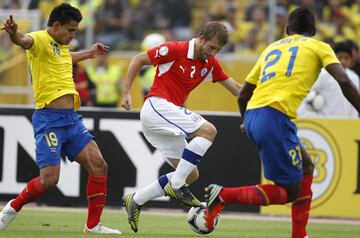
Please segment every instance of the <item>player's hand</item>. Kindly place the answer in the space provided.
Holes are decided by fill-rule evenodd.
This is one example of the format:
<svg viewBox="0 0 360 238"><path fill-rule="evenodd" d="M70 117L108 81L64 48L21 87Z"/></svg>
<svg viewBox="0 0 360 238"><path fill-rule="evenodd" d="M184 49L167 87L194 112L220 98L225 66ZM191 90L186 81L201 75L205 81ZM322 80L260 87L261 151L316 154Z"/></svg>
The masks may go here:
<svg viewBox="0 0 360 238"><path fill-rule="evenodd" d="M109 53L109 46L106 45L100 42L96 42L98 43L93 44L90 49L93 53L93 56L91 57L95 57L99 55L103 55L107 53L108 51Z"/></svg>
<svg viewBox="0 0 360 238"><path fill-rule="evenodd" d="M243 123L240 124L240 129L241 133L246 134L245 128Z"/></svg>
<svg viewBox="0 0 360 238"><path fill-rule="evenodd" d="M123 93L121 106L125 109L129 111L130 110L132 109L132 99L130 93Z"/></svg>
<svg viewBox="0 0 360 238"><path fill-rule="evenodd" d="M1 29L1 30L5 30L7 33L11 35L16 33L18 28L18 26L13 18L13 17L11 14L6 20L2 28Z"/></svg>

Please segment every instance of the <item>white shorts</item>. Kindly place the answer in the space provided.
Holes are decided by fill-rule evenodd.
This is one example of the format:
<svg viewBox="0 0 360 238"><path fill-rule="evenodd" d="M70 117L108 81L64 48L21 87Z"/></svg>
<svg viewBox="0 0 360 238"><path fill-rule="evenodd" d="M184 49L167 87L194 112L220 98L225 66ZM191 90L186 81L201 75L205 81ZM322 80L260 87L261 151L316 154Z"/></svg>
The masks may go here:
<svg viewBox="0 0 360 238"><path fill-rule="evenodd" d="M186 137L190 136L194 132L201 127L202 124L206 122L204 118L198 114L181 107L175 105L162 98L156 97L151 97L146 99L140 113L140 117L144 134L146 138L154 147L158 149L165 158L181 159L183 151L187 144Z"/></svg>

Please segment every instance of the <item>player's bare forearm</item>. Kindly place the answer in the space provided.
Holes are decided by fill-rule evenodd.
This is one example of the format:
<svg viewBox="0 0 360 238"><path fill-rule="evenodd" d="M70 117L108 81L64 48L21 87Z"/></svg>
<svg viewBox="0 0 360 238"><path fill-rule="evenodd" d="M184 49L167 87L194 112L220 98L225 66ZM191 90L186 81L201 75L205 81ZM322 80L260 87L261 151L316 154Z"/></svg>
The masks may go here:
<svg viewBox="0 0 360 238"><path fill-rule="evenodd" d="M33 39L30 37L21 32L22 31L17 30L15 33L9 34L11 41L15 44L23 48L24 49L28 49L32 46L33 42Z"/></svg>
<svg viewBox="0 0 360 238"><path fill-rule="evenodd" d="M30 36L26 35L20 31L18 30L18 26L12 15L10 15L6 20L1 30L5 30L9 35L10 38L13 43L25 49L29 49L32 45L33 44L33 40Z"/></svg>
<svg viewBox="0 0 360 238"><path fill-rule="evenodd" d="M245 82L241 89L237 99L241 116L243 121L243 119L247 106L248 102L251 98L254 90L255 90L256 86L257 85L255 85Z"/></svg>
<svg viewBox="0 0 360 238"><path fill-rule="evenodd" d="M89 50L83 50L85 51L74 52L70 52L70 54L72 57L72 62L75 63L79 62L83 60L90 59L88 58L93 58L93 53Z"/></svg>
<svg viewBox="0 0 360 238"><path fill-rule="evenodd" d="M327 66L326 69L333 77L338 83L340 86L343 94L347 99L356 109L360 114L360 98L359 91L356 87L351 81L347 75L342 65L338 63L334 63Z"/></svg>
<svg viewBox="0 0 360 238"><path fill-rule="evenodd" d="M243 122L243 118L246 110L247 104L248 101L241 100L238 96L238 104L241 118L241 122Z"/></svg>
<svg viewBox="0 0 360 238"><path fill-rule="evenodd" d="M146 53L140 53L132 58L128 68L127 79L124 85L123 93L124 92L126 93L130 91L132 84L135 79L139 73L140 69L145 65L149 65L150 63L150 61Z"/></svg>
<svg viewBox="0 0 360 238"><path fill-rule="evenodd" d="M88 59L93 58L99 55L103 55L109 52L109 46L105 45L102 43L96 43L92 45L90 49L76 52L70 52L70 53L72 57L72 62L75 63Z"/></svg>
<svg viewBox="0 0 360 238"><path fill-rule="evenodd" d="M349 80L350 81L341 82L341 83L339 82L341 89L344 95L347 99L355 108L358 112L360 115L360 95L359 91L353 83Z"/></svg>
<svg viewBox="0 0 360 238"><path fill-rule="evenodd" d="M234 78L229 77L228 79L220 82L220 84L222 84L226 89L232 93L232 95L237 96L239 95L240 90L242 86L233 79Z"/></svg>

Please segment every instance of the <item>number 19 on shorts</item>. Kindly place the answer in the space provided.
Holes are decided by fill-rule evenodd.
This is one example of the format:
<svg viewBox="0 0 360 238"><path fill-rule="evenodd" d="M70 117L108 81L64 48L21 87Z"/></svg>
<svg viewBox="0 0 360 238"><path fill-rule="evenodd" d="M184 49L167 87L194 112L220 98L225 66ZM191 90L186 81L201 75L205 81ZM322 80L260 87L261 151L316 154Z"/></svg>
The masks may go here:
<svg viewBox="0 0 360 238"><path fill-rule="evenodd" d="M45 134L45 136L47 143L49 147L56 146L58 145L58 141L55 133L54 132L50 132L47 134Z"/></svg>

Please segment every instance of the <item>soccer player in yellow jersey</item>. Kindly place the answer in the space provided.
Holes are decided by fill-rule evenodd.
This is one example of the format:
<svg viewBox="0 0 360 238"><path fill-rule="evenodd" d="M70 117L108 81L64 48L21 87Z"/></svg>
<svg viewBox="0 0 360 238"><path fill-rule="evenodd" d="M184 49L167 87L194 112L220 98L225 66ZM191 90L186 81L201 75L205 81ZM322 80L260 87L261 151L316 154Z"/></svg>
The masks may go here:
<svg viewBox="0 0 360 238"><path fill-rule="evenodd" d="M87 188L88 206L88 218L84 228L84 233L97 233L122 234L119 230L111 229L101 225L100 218L105 202L106 197L107 165L93 137L85 127L82 121L82 117L76 113L80 105L79 96L75 88L72 76L72 64L88 58L107 53L109 47L99 43L93 44L89 50L77 52L69 52L69 44L74 37L82 17L80 11L68 4L63 3L57 6L52 10L47 25L47 29L27 34L20 32L12 16L7 19L2 29L8 33L13 43L25 49L28 60L36 110L33 112L32 121L36 146L36 162L40 170L40 175L28 182L24 190L14 199L10 200L0 213L0 229L6 229L24 205L42 196L47 190L56 186L59 179L61 154L65 153L70 161L75 161L86 168L89 173Z"/></svg>
<svg viewBox="0 0 360 238"><path fill-rule="evenodd" d="M251 186L228 188L213 184L208 186L205 191L208 205L206 212L207 226L212 229L214 217L223 209L226 204L235 203L257 205L284 204L292 201L292 238L307 238L306 227L308 219L312 195L311 186L314 167L310 157L302 146L297 135L297 126L290 120L296 117L296 110L318 77L321 68L325 68L339 84L343 93L350 103L360 112L360 94L348 77L329 45L311 38L316 32L314 15L305 7L299 7L289 14L286 31L288 36L269 45L263 52L255 65L247 77L238 97L238 101L245 131L248 136L257 146L263 166L264 175L268 180L272 180L275 184L262 184Z"/></svg>

